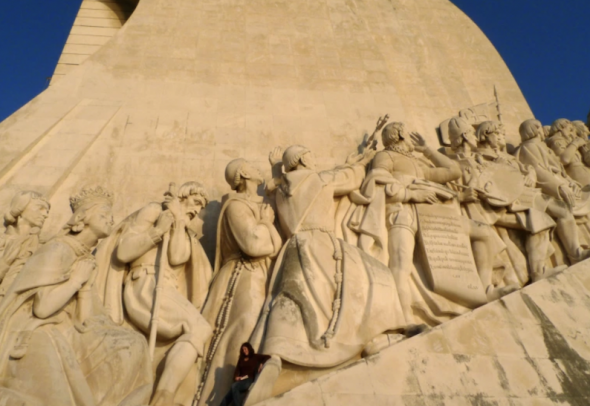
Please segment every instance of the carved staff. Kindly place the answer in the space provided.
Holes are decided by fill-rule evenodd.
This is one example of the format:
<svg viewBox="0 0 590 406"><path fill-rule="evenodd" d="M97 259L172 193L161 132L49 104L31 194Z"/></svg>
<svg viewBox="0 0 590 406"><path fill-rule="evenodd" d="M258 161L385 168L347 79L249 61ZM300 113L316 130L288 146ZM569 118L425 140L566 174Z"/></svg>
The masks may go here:
<svg viewBox="0 0 590 406"><path fill-rule="evenodd" d="M378 121L377 119L376 127L373 133L368 138L366 142L367 147L375 149L377 144L375 140L376 135L384 126L387 122L389 118L388 114L387 114L383 117L379 117Z"/></svg>
<svg viewBox="0 0 590 406"><path fill-rule="evenodd" d="M162 248L159 261L159 266L156 275L156 286L154 292L154 298L153 309L150 327L149 342L148 340L150 358L153 362L154 359L155 347L157 335L157 329L159 322L159 313L161 305L161 292L163 288L163 273L166 267L168 258L167 254L170 240L170 231L167 231L163 237ZM167 199L177 199L176 188L176 184L172 182L169 186L169 191L166 195Z"/></svg>
<svg viewBox="0 0 590 406"><path fill-rule="evenodd" d="M167 257L166 253L168 249L170 237L170 233L166 232L163 238L162 249L158 268L156 276L157 277L156 286L154 293L154 300L152 316L150 327L149 344L149 350L150 358L153 362L157 333L157 329L159 322L159 312L161 305L161 291L163 288L163 273L165 268Z"/></svg>

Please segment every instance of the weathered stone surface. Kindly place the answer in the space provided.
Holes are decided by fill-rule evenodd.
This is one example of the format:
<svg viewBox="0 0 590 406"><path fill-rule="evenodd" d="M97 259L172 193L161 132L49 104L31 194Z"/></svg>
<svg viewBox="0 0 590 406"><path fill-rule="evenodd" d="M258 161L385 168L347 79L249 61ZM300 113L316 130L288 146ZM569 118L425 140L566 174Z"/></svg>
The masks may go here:
<svg viewBox="0 0 590 406"><path fill-rule="evenodd" d="M463 108L494 99L493 85L497 86L507 128L511 129L533 115L505 64L481 31L448 0L377 0L348 3L333 0L309 1L178 0L142 0L125 25L101 48L0 125L2 152L0 160L0 211L5 211L9 200L17 190L33 189L46 194L55 208L47 223L47 235L52 235L68 217L64 204L70 191L83 183L102 183L112 189L118 197L114 210L117 220L140 208L143 201L156 200L172 178L180 183L195 176L204 180L214 200L224 195L223 169L229 160L244 156L260 167L265 163L268 146L301 143L318 152L318 158L326 168L342 161L371 129L377 115L387 113L423 134L435 146L437 125ZM94 37L113 35L112 28L75 25L69 44L94 46ZM213 240L218 204L206 210L205 234ZM89 8L99 2L85 1L82 9L87 13L94 8L116 14L125 1ZM517 142L516 133L507 134L509 141ZM79 35L88 36L88 41L80 43ZM210 255L214 254L211 243L206 248Z"/></svg>
<svg viewBox="0 0 590 406"><path fill-rule="evenodd" d="M334 372L260 404L265 406L294 404L303 404L313 394L327 404L337 401L347 405L475 405L585 405L590 394L587 375L590 370L590 355L587 344L590 331L588 317L590 292L580 281L589 279L590 261L585 261L554 277L541 281L420 335L393 346L374 356L358 361L346 369Z"/></svg>

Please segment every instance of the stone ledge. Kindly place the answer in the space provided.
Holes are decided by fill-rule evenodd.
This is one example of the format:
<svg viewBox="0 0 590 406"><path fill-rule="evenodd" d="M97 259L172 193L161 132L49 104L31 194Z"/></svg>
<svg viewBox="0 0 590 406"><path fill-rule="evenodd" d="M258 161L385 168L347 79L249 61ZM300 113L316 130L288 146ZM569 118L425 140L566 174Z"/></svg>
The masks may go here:
<svg viewBox="0 0 590 406"><path fill-rule="evenodd" d="M411 339L406 340L375 355L328 374L259 404L264 406L285 405L327 406L336 405L454 405L572 405L590 404L590 266L590 259L569 268L557 276L543 280Z"/></svg>

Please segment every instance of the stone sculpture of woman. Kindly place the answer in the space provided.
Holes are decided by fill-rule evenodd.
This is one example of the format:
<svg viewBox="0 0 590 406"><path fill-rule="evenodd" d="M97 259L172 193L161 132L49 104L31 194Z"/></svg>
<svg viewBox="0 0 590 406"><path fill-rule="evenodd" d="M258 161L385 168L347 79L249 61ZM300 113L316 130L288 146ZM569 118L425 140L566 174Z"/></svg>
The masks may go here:
<svg viewBox="0 0 590 406"><path fill-rule="evenodd" d="M33 191L21 191L16 194L11 202L9 211L4 215L5 232L0 238L0 249L1 253L0 266L0 298L4 296L27 260L39 248L39 234L49 213L50 205L41 195Z"/></svg>
<svg viewBox="0 0 590 406"><path fill-rule="evenodd" d="M131 406L147 404L152 388L152 377L145 337L140 334L112 322L98 302L93 285L96 264L91 252L98 240L109 235L113 224L111 208L112 195L100 187L83 189L70 199L73 213L62 234L41 247L27 262L0 304L0 404L54 405L67 406Z"/></svg>

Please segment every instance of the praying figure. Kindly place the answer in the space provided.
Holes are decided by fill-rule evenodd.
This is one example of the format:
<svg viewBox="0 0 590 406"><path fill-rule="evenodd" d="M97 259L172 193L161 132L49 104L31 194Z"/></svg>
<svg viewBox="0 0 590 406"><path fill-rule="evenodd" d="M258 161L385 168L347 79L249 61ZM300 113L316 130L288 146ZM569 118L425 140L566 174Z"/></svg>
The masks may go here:
<svg viewBox="0 0 590 406"><path fill-rule="evenodd" d="M264 181L261 173L250 163L243 159L235 159L228 164L225 171L225 179L233 191L224 197L217 230L217 243L214 276L207 299L203 309L203 314L215 331L207 350L205 360L205 367L198 397L201 405L219 404L220 397L229 390L234 382L233 369L237 362L242 343L249 341L260 315L267 294L272 260L278 253L282 245L282 240L274 224L275 215L272 206L257 194L257 188Z"/></svg>
<svg viewBox="0 0 590 406"><path fill-rule="evenodd" d="M328 368L340 365L361 355L368 347L372 347L365 354L373 353L389 343L388 332L405 331L406 323L398 298L395 280L387 267L358 248L336 237L334 230L335 224L334 197L345 195L359 188L365 176L365 168L374 155L374 150L368 148L355 162L324 171L317 171L311 151L302 145L293 145L286 149L282 156L283 174L275 180L275 194L279 223L284 234L288 239L278 258L273 273L269 295L255 333L255 342L261 342L261 352L273 356L266 364L250 393L246 404L253 404L269 397L282 367ZM273 166L282 162L273 159Z"/></svg>
<svg viewBox="0 0 590 406"><path fill-rule="evenodd" d="M96 259L91 253L99 240L108 236L113 227L112 206L112 194L100 187L84 189L69 199L73 213L62 233L38 249L26 263L0 303L0 404L36 404L70 406L111 406L144 405L149 401L153 382L146 340L141 334L112 322L99 302L94 285L96 274Z"/></svg>
<svg viewBox="0 0 590 406"><path fill-rule="evenodd" d="M39 247L39 234L49 213L50 203L38 193L33 191L21 191L14 196L11 202L9 210L4 216L5 233L0 239L0 248L1 252L0 267L0 298L4 296L26 262Z"/></svg>
<svg viewBox="0 0 590 406"><path fill-rule="evenodd" d="M101 277L99 286L102 299L114 321L119 323L128 322L144 333L149 338L150 354L154 360L155 348L166 351L160 376L150 405L167 406L174 403L179 388L192 370L196 374L196 362L198 357L204 355L205 344L212 334L212 329L200 312L205 299L211 276L211 266L199 241L193 221L208 201L204 188L198 182L186 182L176 192L176 185L171 184L164 203L150 203L124 220L110 239L99 248L97 255L100 259ZM176 403L186 403L192 401L184 399ZM195 385L196 379L187 384ZM160 362L155 362L154 369Z"/></svg>

